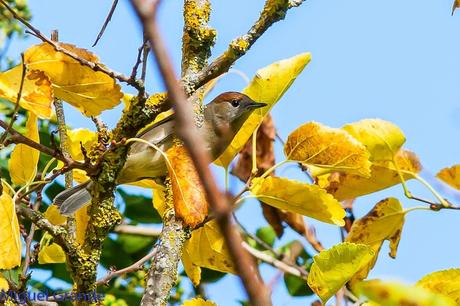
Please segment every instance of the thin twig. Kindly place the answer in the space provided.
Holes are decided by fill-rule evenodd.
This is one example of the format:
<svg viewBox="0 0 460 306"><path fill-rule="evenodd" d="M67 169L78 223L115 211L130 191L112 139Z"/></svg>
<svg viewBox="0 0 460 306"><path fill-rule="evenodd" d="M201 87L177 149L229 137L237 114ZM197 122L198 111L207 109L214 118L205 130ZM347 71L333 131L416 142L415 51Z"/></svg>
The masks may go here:
<svg viewBox="0 0 460 306"><path fill-rule="evenodd" d="M135 79L137 76L138 69L140 65L146 57L144 54L146 47L147 41L145 37L144 36L142 45L138 48L138 52L137 54L136 61L132 69L132 71L130 77L131 79Z"/></svg>
<svg viewBox="0 0 460 306"><path fill-rule="evenodd" d="M107 275L100 279L96 281L96 286L107 285L113 278L118 277L125 274L142 270L146 262L153 258L157 252L157 248L154 248L151 252L136 262L129 266L119 270L112 270L107 273Z"/></svg>
<svg viewBox="0 0 460 306"><path fill-rule="evenodd" d="M110 22L114 12L117 6L118 2L118 0L114 0L112 4L111 8L108 14L100 31L98 34L96 39L92 46L93 47L95 47L103 35L109 22Z"/></svg>
<svg viewBox="0 0 460 306"><path fill-rule="evenodd" d="M0 144L4 145L7 136L10 131L13 127L15 121L20 108L20 102L22 95L22 94L25 78L27 68L24 59L24 55L25 54L21 53L22 65L22 71L20 85L17 95L17 97L15 107L13 111L9 125L5 130L4 132L0 138Z"/></svg>
<svg viewBox="0 0 460 306"><path fill-rule="evenodd" d="M145 236L152 237L156 237L160 236L161 232L161 230L153 228L148 228L131 225L127 225L123 224L124 225L119 225L115 227L114 232L120 234L127 234Z"/></svg>
<svg viewBox="0 0 460 306"><path fill-rule="evenodd" d="M17 14L9 5L5 0L0 0L0 4L2 4L13 16L16 19L32 31L34 35L43 41L51 45L57 51L65 54L79 62L81 64L90 68L95 71L99 71L108 75L109 76L127 84L139 90L143 90L144 86L140 80L133 80L120 73L114 71L99 63L89 61L68 50L64 48L58 43L53 41L44 35L37 29L31 24Z"/></svg>
<svg viewBox="0 0 460 306"><path fill-rule="evenodd" d="M0 121L0 127L6 130L9 130L10 136L9 140L13 143L18 144L22 143L43 153L50 156L55 158L63 162L66 166L75 169L89 170L89 166L83 163L74 160L70 158L66 158L59 150L54 150L42 144L36 142L24 136L12 128L9 128L8 124L1 120Z"/></svg>

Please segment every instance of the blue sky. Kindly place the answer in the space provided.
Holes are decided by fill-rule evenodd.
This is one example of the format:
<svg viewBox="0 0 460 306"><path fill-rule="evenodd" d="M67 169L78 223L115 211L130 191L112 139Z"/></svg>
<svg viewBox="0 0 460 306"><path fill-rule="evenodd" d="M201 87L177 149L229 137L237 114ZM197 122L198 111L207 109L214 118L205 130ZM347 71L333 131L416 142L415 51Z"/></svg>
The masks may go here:
<svg viewBox="0 0 460 306"><path fill-rule="evenodd" d="M417 153L425 168L424 175L429 178L441 168L460 162L460 93L458 86L460 79L460 42L458 35L460 28L460 15L450 16L452 0L430 1L426 0L386 1L327 1L311 0L290 11L285 19L271 28L234 67L252 77L256 70L278 60L307 51L312 52L312 61L273 110L273 116L280 134L284 138L300 124L313 120L335 127L364 118L382 118L393 122L402 128L407 138L405 147ZM60 40L93 50L111 68L129 74L141 41L140 29L127 0L121 1L104 36L95 49L91 47L112 1L83 1L31 0L30 5L34 18L32 23L45 33L59 28ZM377 264L370 276L413 282L431 271L460 266L459 252L460 246L455 235L459 230L460 213L453 211L430 212L417 210L407 216L397 258L393 260L387 256L388 245L384 244ZM217 29L218 35L213 57L219 55L234 37L246 32L258 15L263 5L263 0L214 0L211 25ZM160 25L176 67L180 67L182 18L182 1L163 1L160 13ZM219 285L208 287L209 296L220 305L236 305L235 300L242 296L242 291L234 277L226 277ZM377 202L387 196L395 196L401 199L405 207L420 205L405 198L399 186L376 194L360 198L355 205L356 216L362 216ZM258 203L248 201L238 214L242 222L251 230L266 224L261 217ZM319 238L327 248L340 241L339 232L336 227L311 220L306 220L317 228ZM287 295L283 283L278 283L273 294L275 305L305 305L306 299L292 298ZM212 94L227 90L241 90L246 83L237 75L229 75L222 80ZM148 91L152 93L163 89L158 75L151 64L148 76ZM68 107L68 118L72 125L93 128L91 122ZM14 42L8 54L17 55L35 41L33 37L23 42ZM305 176L294 167L288 167L277 174L305 180ZM110 124L115 124L120 112L119 108L104 114L103 119ZM414 193L426 197L431 196L416 183L409 183ZM263 273L268 281L275 274L271 268L263 267ZM288 231L286 239L301 239L296 234ZM283 149L277 144L277 155L281 158ZM238 190L237 181L232 181L233 190ZM222 180L221 169L216 169L218 176Z"/></svg>

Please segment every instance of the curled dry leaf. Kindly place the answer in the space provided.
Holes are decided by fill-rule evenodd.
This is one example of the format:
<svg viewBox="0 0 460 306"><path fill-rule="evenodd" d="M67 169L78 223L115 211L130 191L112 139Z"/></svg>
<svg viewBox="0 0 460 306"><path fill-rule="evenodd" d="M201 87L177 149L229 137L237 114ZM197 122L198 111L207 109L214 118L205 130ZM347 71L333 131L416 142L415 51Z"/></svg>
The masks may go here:
<svg viewBox="0 0 460 306"><path fill-rule="evenodd" d="M434 272L427 275L417 282L416 286L423 288L432 292L444 295L449 297L453 300L459 305L460 303L460 269L451 269Z"/></svg>
<svg viewBox="0 0 460 306"><path fill-rule="evenodd" d="M208 204L206 198L206 194L201 184L198 174L190 157L184 146L174 146L166 152L169 161L168 166L170 175L173 194L173 199L176 216L184 222L188 226L194 228L202 223L208 215Z"/></svg>
<svg viewBox="0 0 460 306"><path fill-rule="evenodd" d="M311 185L289 179L276 177L269 177L267 178L257 178L253 179L253 184L250 189L252 194L265 203L274 207L314 218L321 221L342 226L344 225L344 220L345 212L340 203L332 196L322 189L315 185Z"/></svg>
<svg viewBox="0 0 460 306"><path fill-rule="evenodd" d="M15 205L11 196L7 192L3 192L0 198L0 269L11 269L21 265L21 238L18 220L15 209Z"/></svg>
<svg viewBox="0 0 460 306"><path fill-rule="evenodd" d="M369 154L364 145L358 141L345 131L341 129L331 128L316 122L310 122L301 126L289 135L284 147L284 152L288 160L297 161L308 166L313 176L336 171L359 175L365 177L369 177L371 164L369 160Z"/></svg>
<svg viewBox="0 0 460 306"><path fill-rule="evenodd" d="M50 118L52 113L52 109L53 93L50 80L43 72L37 71L31 71L27 70L24 78L24 82L21 94L20 106L29 111L42 118ZM10 70L0 73L0 97L8 100L11 102L16 103L22 77L22 65L18 65Z"/></svg>
<svg viewBox="0 0 460 306"><path fill-rule="evenodd" d="M274 143L276 132L275 126L272 118L269 113L262 122L257 132L256 149L256 158L258 171L254 176L259 176L269 169L275 164ZM247 142L239 154L238 160L231 173L236 176L245 183L250 177L252 170L252 159L253 157L252 136Z"/></svg>
<svg viewBox="0 0 460 306"><path fill-rule="evenodd" d="M374 266L383 243L387 239L390 243L390 251L389 255L393 258L395 258L401 235L402 229L404 224L405 214L399 201L394 198L388 198L377 203L371 211L364 217L354 222L350 232L345 241L354 243L365 244L371 247L374 252L374 256L370 262L360 271L354 276L352 282L366 278L369 272Z"/></svg>
<svg viewBox="0 0 460 306"><path fill-rule="evenodd" d="M440 294L433 293L423 288L394 282L386 282L379 280L371 280L358 283L353 289L358 295L367 297L371 301L383 306L398 305L438 306L452 306L456 305L454 301L448 297Z"/></svg>
<svg viewBox="0 0 460 306"><path fill-rule="evenodd" d="M8 162L9 170L12 182L17 185L25 185L33 181L36 175L40 152L24 144L19 144L14 147ZM27 120L26 127L27 131L25 135L28 138L36 142L40 142L39 136L37 116L33 113L29 113L29 116Z"/></svg>
<svg viewBox="0 0 460 306"><path fill-rule="evenodd" d="M365 146L369 152L371 161L391 161L395 155L406 141L405 136L398 126L390 122L380 119L365 119L346 125L341 128L346 131Z"/></svg>
<svg viewBox="0 0 460 306"><path fill-rule="evenodd" d="M336 245L329 249L323 251L314 257L308 278L308 285L321 299L325 303L341 288L359 271L371 260L374 254L373 250L367 245L344 242Z"/></svg>
<svg viewBox="0 0 460 306"><path fill-rule="evenodd" d="M265 116L278 101L310 61L311 57L310 53L303 53L293 57L274 63L257 71L256 75L251 82L242 92L247 95L256 102L268 103L267 107L256 109L249 117L235 136L231 143L220 157L215 162L216 164L227 168L230 163L233 159L242 149L257 127L261 123Z"/></svg>
<svg viewBox="0 0 460 306"><path fill-rule="evenodd" d="M193 231L190 239L185 244L182 259L185 271L195 286L199 285L201 278L201 267L202 267L226 273L231 273L236 274L236 270L229 251L226 245L225 240L220 230L217 222L214 220L206 223L204 226Z"/></svg>
<svg viewBox="0 0 460 306"><path fill-rule="evenodd" d="M119 104L123 96L120 90L120 86L116 83L114 79L102 72L97 72L86 66L81 65L79 62L63 53L57 51L49 44L44 43L30 47L24 52L24 60L29 70L36 70L44 72L49 78L52 84L53 92L56 97L69 103L80 110L87 116L95 116L100 114L104 110L110 109ZM69 44L60 43L60 46L86 60L95 63L100 63L98 57L88 51Z"/></svg>
<svg viewBox="0 0 460 306"><path fill-rule="evenodd" d="M455 189L460 190L460 165L455 165L451 167L443 169L437 173L436 177Z"/></svg>
<svg viewBox="0 0 460 306"><path fill-rule="evenodd" d="M360 176L346 173L334 173L321 176L317 178L317 184L321 187L325 189L340 201L351 199L379 191L401 183L401 180L394 166L393 162L387 161L383 162L374 162L371 167L371 175L368 179ZM395 157L395 161L401 171L406 171L415 174L420 172L422 167L418 158L415 153L407 150L400 150ZM409 180L415 177L409 173L403 173L404 180Z"/></svg>

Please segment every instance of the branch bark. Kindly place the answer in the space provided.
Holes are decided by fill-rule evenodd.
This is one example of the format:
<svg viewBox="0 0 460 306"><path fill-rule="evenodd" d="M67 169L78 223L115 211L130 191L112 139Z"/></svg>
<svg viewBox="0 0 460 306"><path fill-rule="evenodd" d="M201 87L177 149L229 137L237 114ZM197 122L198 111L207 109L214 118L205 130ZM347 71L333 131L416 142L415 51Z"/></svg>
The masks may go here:
<svg viewBox="0 0 460 306"><path fill-rule="evenodd" d="M183 142L189 152L206 193L209 202L215 213L229 249L252 304L256 306L270 306L271 302L267 290L258 274L256 265L250 255L241 248L241 238L233 227L231 220L231 207L227 201L227 197L222 195L218 189L212 174L208 166L211 161L209 156L192 117L193 111L187 100L184 92L174 74L174 69L157 28L155 14L155 2L136 0L131 0L132 3L150 41L153 52L156 57L158 66L168 93L169 98L176 107L176 133Z"/></svg>

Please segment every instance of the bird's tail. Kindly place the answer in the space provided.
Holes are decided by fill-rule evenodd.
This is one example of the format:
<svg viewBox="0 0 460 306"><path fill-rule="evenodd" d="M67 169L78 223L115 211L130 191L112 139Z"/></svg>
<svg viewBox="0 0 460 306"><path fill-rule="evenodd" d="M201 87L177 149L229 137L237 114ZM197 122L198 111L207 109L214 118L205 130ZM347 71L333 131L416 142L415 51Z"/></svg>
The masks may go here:
<svg viewBox="0 0 460 306"><path fill-rule="evenodd" d="M92 183L90 180L89 181L63 191L56 196L53 203L60 208L60 213L63 215L70 215L86 204L91 200L91 196L88 190Z"/></svg>

